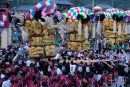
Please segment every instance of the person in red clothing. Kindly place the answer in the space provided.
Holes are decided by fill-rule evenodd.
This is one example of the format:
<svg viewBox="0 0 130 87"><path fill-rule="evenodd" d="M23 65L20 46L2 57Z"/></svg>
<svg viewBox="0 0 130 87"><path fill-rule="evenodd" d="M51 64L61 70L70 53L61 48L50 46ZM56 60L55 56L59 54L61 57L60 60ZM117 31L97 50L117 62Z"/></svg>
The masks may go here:
<svg viewBox="0 0 130 87"><path fill-rule="evenodd" d="M33 76L31 80L28 81L27 86L28 87L40 87L40 83L36 78L36 76Z"/></svg>
<svg viewBox="0 0 130 87"><path fill-rule="evenodd" d="M101 87L108 86L107 81L107 74L106 74L102 75L102 76L100 80L100 85Z"/></svg>
<svg viewBox="0 0 130 87"><path fill-rule="evenodd" d="M21 87L25 86L27 82L26 75L27 71L23 71L21 74L21 77L18 81L19 87Z"/></svg>
<svg viewBox="0 0 130 87"><path fill-rule="evenodd" d="M106 74L102 75L101 79L100 80L101 84L103 87L106 86L111 86L113 81L113 78L112 73L108 73L110 74Z"/></svg>
<svg viewBox="0 0 130 87"><path fill-rule="evenodd" d="M53 81L52 82L52 78L51 75L52 77L51 72L48 72L48 74L45 78L44 76L44 79L42 83L46 83L43 85L47 85L44 87L50 87L50 85L51 85Z"/></svg>
<svg viewBox="0 0 130 87"><path fill-rule="evenodd" d="M82 76L79 71L75 73L74 78L75 86L77 87L81 87L82 85Z"/></svg>
<svg viewBox="0 0 130 87"><path fill-rule="evenodd" d="M29 10L26 14L26 20L31 20L30 16L30 12Z"/></svg>
<svg viewBox="0 0 130 87"><path fill-rule="evenodd" d="M23 82L23 78L22 80L18 80L18 87L24 87L25 85Z"/></svg>
<svg viewBox="0 0 130 87"><path fill-rule="evenodd" d="M72 83L70 79L66 76L64 72L62 73L64 74L59 75L58 80L59 78L59 82L57 83L59 83L61 87L71 87L72 85Z"/></svg>
<svg viewBox="0 0 130 87"><path fill-rule="evenodd" d="M53 77L57 76L57 74L53 66L50 66L51 70L50 69L51 77Z"/></svg>
<svg viewBox="0 0 130 87"><path fill-rule="evenodd" d="M34 72L37 80L40 80L40 71L37 69L35 69Z"/></svg>
<svg viewBox="0 0 130 87"><path fill-rule="evenodd" d="M33 85L33 83L32 79L35 74L34 75L34 71L33 67L29 67L31 68L27 69L26 80L26 85L27 83L28 87L32 87L29 85Z"/></svg>
<svg viewBox="0 0 130 87"><path fill-rule="evenodd" d="M64 87L62 86L56 82L54 82L49 86L52 87Z"/></svg>
<svg viewBox="0 0 130 87"><path fill-rule="evenodd" d="M107 77L107 82L109 86L112 85L113 79L113 74L111 73L109 73Z"/></svg>
<svg viewBox="0 0 130 87"><path fill-rule="evenodd" d="M81 76L79 76L75 79L76 81L76 85L77 87L81 87L82 85L82 80Z"/></svg>
<svg viewBox="0 0 130 87"><path fill-rule="evenodd" d="M10 3L6 3L5 6L6 7L1 9L6 10L4 11L8 12L9 23L11 23L12 19L11 14L10 16L9 4Z"/></svg>
<svg viewBox="0 0 130 87"><path fill-rule="evenodd" d="M88 81L87 85L91 87L99 87L99 85L97 81L92 77L90 77L89 79L88 77Z"/></svg>
<svg viewBox="0 0 130 87"><path fill-rule="evenodd" d="M53 66L54 65L50 58L48 58L48 62L49 66Z"/></svg>
<svg viewBox="0 0 130 87"><path fill-rule="evenodd" d="M11 87L19 87L18 84L19 83L14 80L13 81L12 79L11 84L12 82Z"/></svg>
<svg viewBox="0 0 130 87"><path fill-rule="evenodd" d="M35 87L33 80L28 80L27 85L27 87Z"/></svg>
<svg viewBox="0 0 130 87"><path fill-rule="evenodd" d="M0 87L2 86L3 79L1 77L0 80Z"/></svg>

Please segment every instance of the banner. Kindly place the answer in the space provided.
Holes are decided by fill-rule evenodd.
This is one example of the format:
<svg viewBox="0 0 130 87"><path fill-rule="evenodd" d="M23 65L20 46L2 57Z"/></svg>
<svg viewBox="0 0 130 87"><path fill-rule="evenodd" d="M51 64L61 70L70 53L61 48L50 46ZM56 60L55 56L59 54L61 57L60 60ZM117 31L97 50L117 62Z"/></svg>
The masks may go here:
<svg viewBox="0 0 130 87"><path fill-rule="evenodd" d="M0 28L9 28L9 21L8 12L0 12Z"/></svg>

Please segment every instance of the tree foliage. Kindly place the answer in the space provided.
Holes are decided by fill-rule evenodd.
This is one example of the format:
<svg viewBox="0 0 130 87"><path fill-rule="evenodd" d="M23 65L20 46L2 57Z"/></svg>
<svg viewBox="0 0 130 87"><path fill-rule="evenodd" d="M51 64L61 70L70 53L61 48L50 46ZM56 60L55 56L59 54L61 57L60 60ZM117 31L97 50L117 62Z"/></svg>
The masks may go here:
<svg viewBox="0 0 130 87"><path fill-rule="evenodd" d="M105 4L112 5L116 8L118 8L125 9L130 8L130 2L129 4L130 0L94 0L95 2L95 4ZM15 0L9 4L11 4L11 6L25 5L33 5L39 1L43 1L42 0ZM76 6L84 6L88 4L91 4L92 2L92 0L67 0L73 3L75 7ZM6 2L6 0L1 0L0 3L1 6L3 2ZM19 3L17 2L19 1ZM112 3L113 1L113 5Z"/></svg>

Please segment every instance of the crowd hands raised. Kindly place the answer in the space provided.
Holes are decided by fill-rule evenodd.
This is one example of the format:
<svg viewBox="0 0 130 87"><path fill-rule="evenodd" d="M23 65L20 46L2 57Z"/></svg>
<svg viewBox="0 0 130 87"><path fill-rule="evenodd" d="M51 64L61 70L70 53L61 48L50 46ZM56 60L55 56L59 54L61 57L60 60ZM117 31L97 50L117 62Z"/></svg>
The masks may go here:
<svg viewBox="0 0 130 87"><path fill-rule="evenodd" d="M73 51L65 46L58 47L58 50L56 50L56 57L54 58L48 58L48 60L46 60L39 58L35 60L31 60L28 56L28 46L22 43L18 46L17 46L13 44L7 47L7 49L1 51L0 70L0 86L3 87L130 87L130 52L129 47L127 50L119 49L121 50L101 49L100 53L99 50L94 51L96 50L85 51L81 50L82 51Z"/></svg>

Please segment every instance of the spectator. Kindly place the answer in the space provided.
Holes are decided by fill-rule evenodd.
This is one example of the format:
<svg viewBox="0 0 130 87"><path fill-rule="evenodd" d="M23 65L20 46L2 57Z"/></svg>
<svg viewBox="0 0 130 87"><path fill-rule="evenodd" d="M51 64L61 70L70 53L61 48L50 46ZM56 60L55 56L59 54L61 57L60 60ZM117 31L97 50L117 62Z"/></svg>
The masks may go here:
<svg viewBox="0 0 130 87"><path fill-rule="evenodd" d="M4 79L6 80L4 82L3 80L2 87L11 87L11 81L6 75Z"/></svg>
<svg viewBox="0 0 130 87"><path fill-rule="evenodd" d="M62 74L62 70L61 72L60 67L59 69L57 65L55 65L54 68L57 74L57 75L61 75Z"/></svg>

